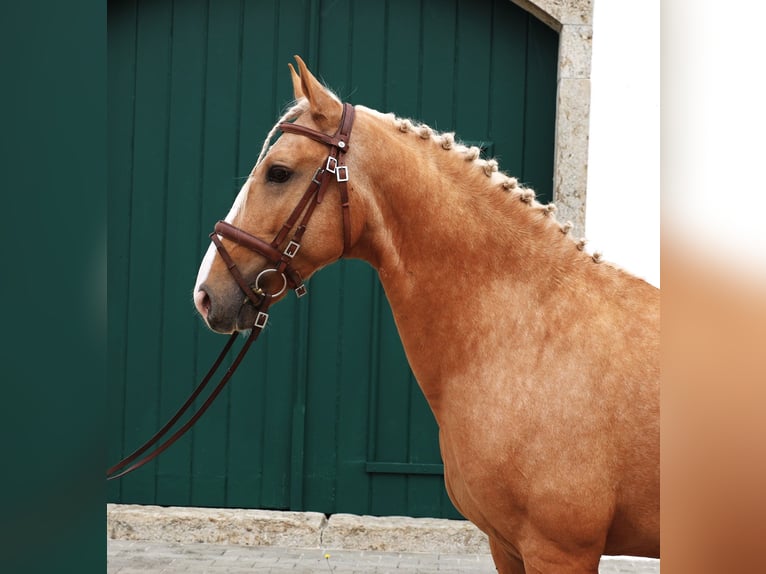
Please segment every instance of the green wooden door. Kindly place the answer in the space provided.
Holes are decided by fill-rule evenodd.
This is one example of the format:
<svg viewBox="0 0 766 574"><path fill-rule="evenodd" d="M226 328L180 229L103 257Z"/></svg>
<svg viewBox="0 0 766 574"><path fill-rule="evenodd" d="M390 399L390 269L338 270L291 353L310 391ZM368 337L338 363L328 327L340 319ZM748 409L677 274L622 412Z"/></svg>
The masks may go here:
<svg viewBox="0 0 766 574"><path fill-rule="evenodd" d="M208 332L194 313L190 293L213 223L226 214L256 157L266 133L292 95L287 64L300 53L314 72L344 99L426 122L442 131L456 131L461 140L479 143L500 160L501 168L534 187L545 201L552 193L557 35L508 0L389 0L384 2L299 0L136 0L108 4L109 344L109 460L115 461L147 439L180 405L213 360L226 339ZM360 261L344 261L312 277L308 295L299 302L290 297L274 309L269 327L221 397L188 435L148 466L109 486L109 501L125 503L288 509L396 515L458 517L444 490L436 424L407 365L387 302L373 270Z"/></svg>

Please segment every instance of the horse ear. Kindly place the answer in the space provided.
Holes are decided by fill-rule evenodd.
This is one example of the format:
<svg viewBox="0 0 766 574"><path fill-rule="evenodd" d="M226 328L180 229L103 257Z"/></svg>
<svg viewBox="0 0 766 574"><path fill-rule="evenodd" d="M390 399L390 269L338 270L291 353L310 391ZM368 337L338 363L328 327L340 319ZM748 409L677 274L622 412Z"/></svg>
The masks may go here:
<svg viewBox="0 0 766 574"><path fill-rule="evenodd" d="M313 76L302 59L296 55L295 58L299 67L301 88L300 88L301 94L309 100L311 116L319 124L327 123L333 126L339 122L342 111L342 106L338 100L324 88L320 82ZM297 91L294 85L294 91Z"/></svg>
<svg viewBox="0 0 766 574"><path fill-rule="evenodd" d="M304 97L301 85L301 80L291 63L287 63L290 70L294 94L294 99L297 100Z"/></svg>

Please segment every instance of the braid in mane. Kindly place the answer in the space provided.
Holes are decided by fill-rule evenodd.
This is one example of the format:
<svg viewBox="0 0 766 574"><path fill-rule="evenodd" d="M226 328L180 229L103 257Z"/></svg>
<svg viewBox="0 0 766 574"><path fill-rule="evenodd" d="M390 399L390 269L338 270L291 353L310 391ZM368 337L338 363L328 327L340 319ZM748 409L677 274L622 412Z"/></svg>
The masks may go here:
<svg viewBox="0 0 766 574"><path fill-rule="evenodd" d="M481 151L477 146L467 146L457 141L454 132L438 133L426 124L413 122L409 119L397 117L393 114L382 114L374 112L389 120L401 133L413 133L424 139L430 139L439 145L445 150L450 150L455 153L461 154L465 161L476 163L483 171L486 176L491 178L494 174L499 172L499 165L497 160L493 158L485 160L480 157ZM555 223L562 234L568 237L573 226L571 220L564 223L557 222L555 215L556 209L555 204L551 203L544 205L536 201L536 195L533 189L523 186L516 178L508 176L499 183L502 189L517 196L520 201L539 211L543 216L548 218ZM584 250L586 239L577 240L571 239L578 250ZM602 260L602 255L599 251L592 255L593 261L599 264Z"/></svg>

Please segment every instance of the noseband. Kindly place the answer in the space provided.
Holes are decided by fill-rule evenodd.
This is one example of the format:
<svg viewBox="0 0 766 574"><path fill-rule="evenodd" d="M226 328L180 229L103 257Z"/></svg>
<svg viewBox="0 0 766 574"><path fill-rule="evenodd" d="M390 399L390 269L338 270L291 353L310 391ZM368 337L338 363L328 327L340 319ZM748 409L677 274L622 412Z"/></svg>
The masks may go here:
<svg viewBox="0 0 766 574"><path fill-rule="evenodd" d="M282 294L289 285L300 299L308 291L299 273L292 265L293 259L300 249L304 233L317 205L323 201L332 174L338 183L343 220L343 251L340 257L346 256L350 247L350 216L347 183L349 171L343 159L348 149L355 112L352 104L344 103L340 125L333 136L305 127L287 122L279 123L280 131L302 135L329 146L330 152L324 164L317 169L306 191L273 240L269 243L224 221L217 222L210 237L233 277L246 296L243 305L250 301L255 307L257 314L249 336L230 367L203 404L189 420L151 453L137 462L129 465L163 438L195 401L219 367L237 337L237 332L232 334L213 365L189 398L168 422L148 441L130 455L108 469L107 480L117 479L148 463L169 447L196 423L223 389L237 368L249 348L266 326L269 317L267 310L274 299ZM248 284L219 237L242 246L266 258L273 267L267 267L258 274L253 284ZM282 285L277 291L267 292L261 285L261 279L274 273L282 278ZM296 231L283 249L282 246L294 227Z"/></svg>

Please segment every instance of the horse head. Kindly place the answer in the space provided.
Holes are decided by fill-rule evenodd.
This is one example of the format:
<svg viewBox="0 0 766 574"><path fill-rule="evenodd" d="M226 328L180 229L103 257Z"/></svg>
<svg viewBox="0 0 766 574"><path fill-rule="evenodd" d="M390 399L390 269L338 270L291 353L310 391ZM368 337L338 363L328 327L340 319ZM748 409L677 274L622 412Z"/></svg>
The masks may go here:
<svg viewBox="0 0 766 574"><path fill-rule="evenodd" d="M353 171L353 146L348 144L355 110L348 104L343 104L312 75L302 60L296 55L300 76L290 64L295 103L269 133L255 166L241 189L224 221L218 223L211 236L212 242L200 266L193 294L195 306L210 328L221 333L249 330L257 319L261 299L266 296L270 303L285 297L288 285L300 296L306 291L302 281L318 269L346 255L361 226L351 229L347 184L349 171ZM271 146L271 140L278 129L285 133ZM343 209L338 208L339 197Z"/></svg>

